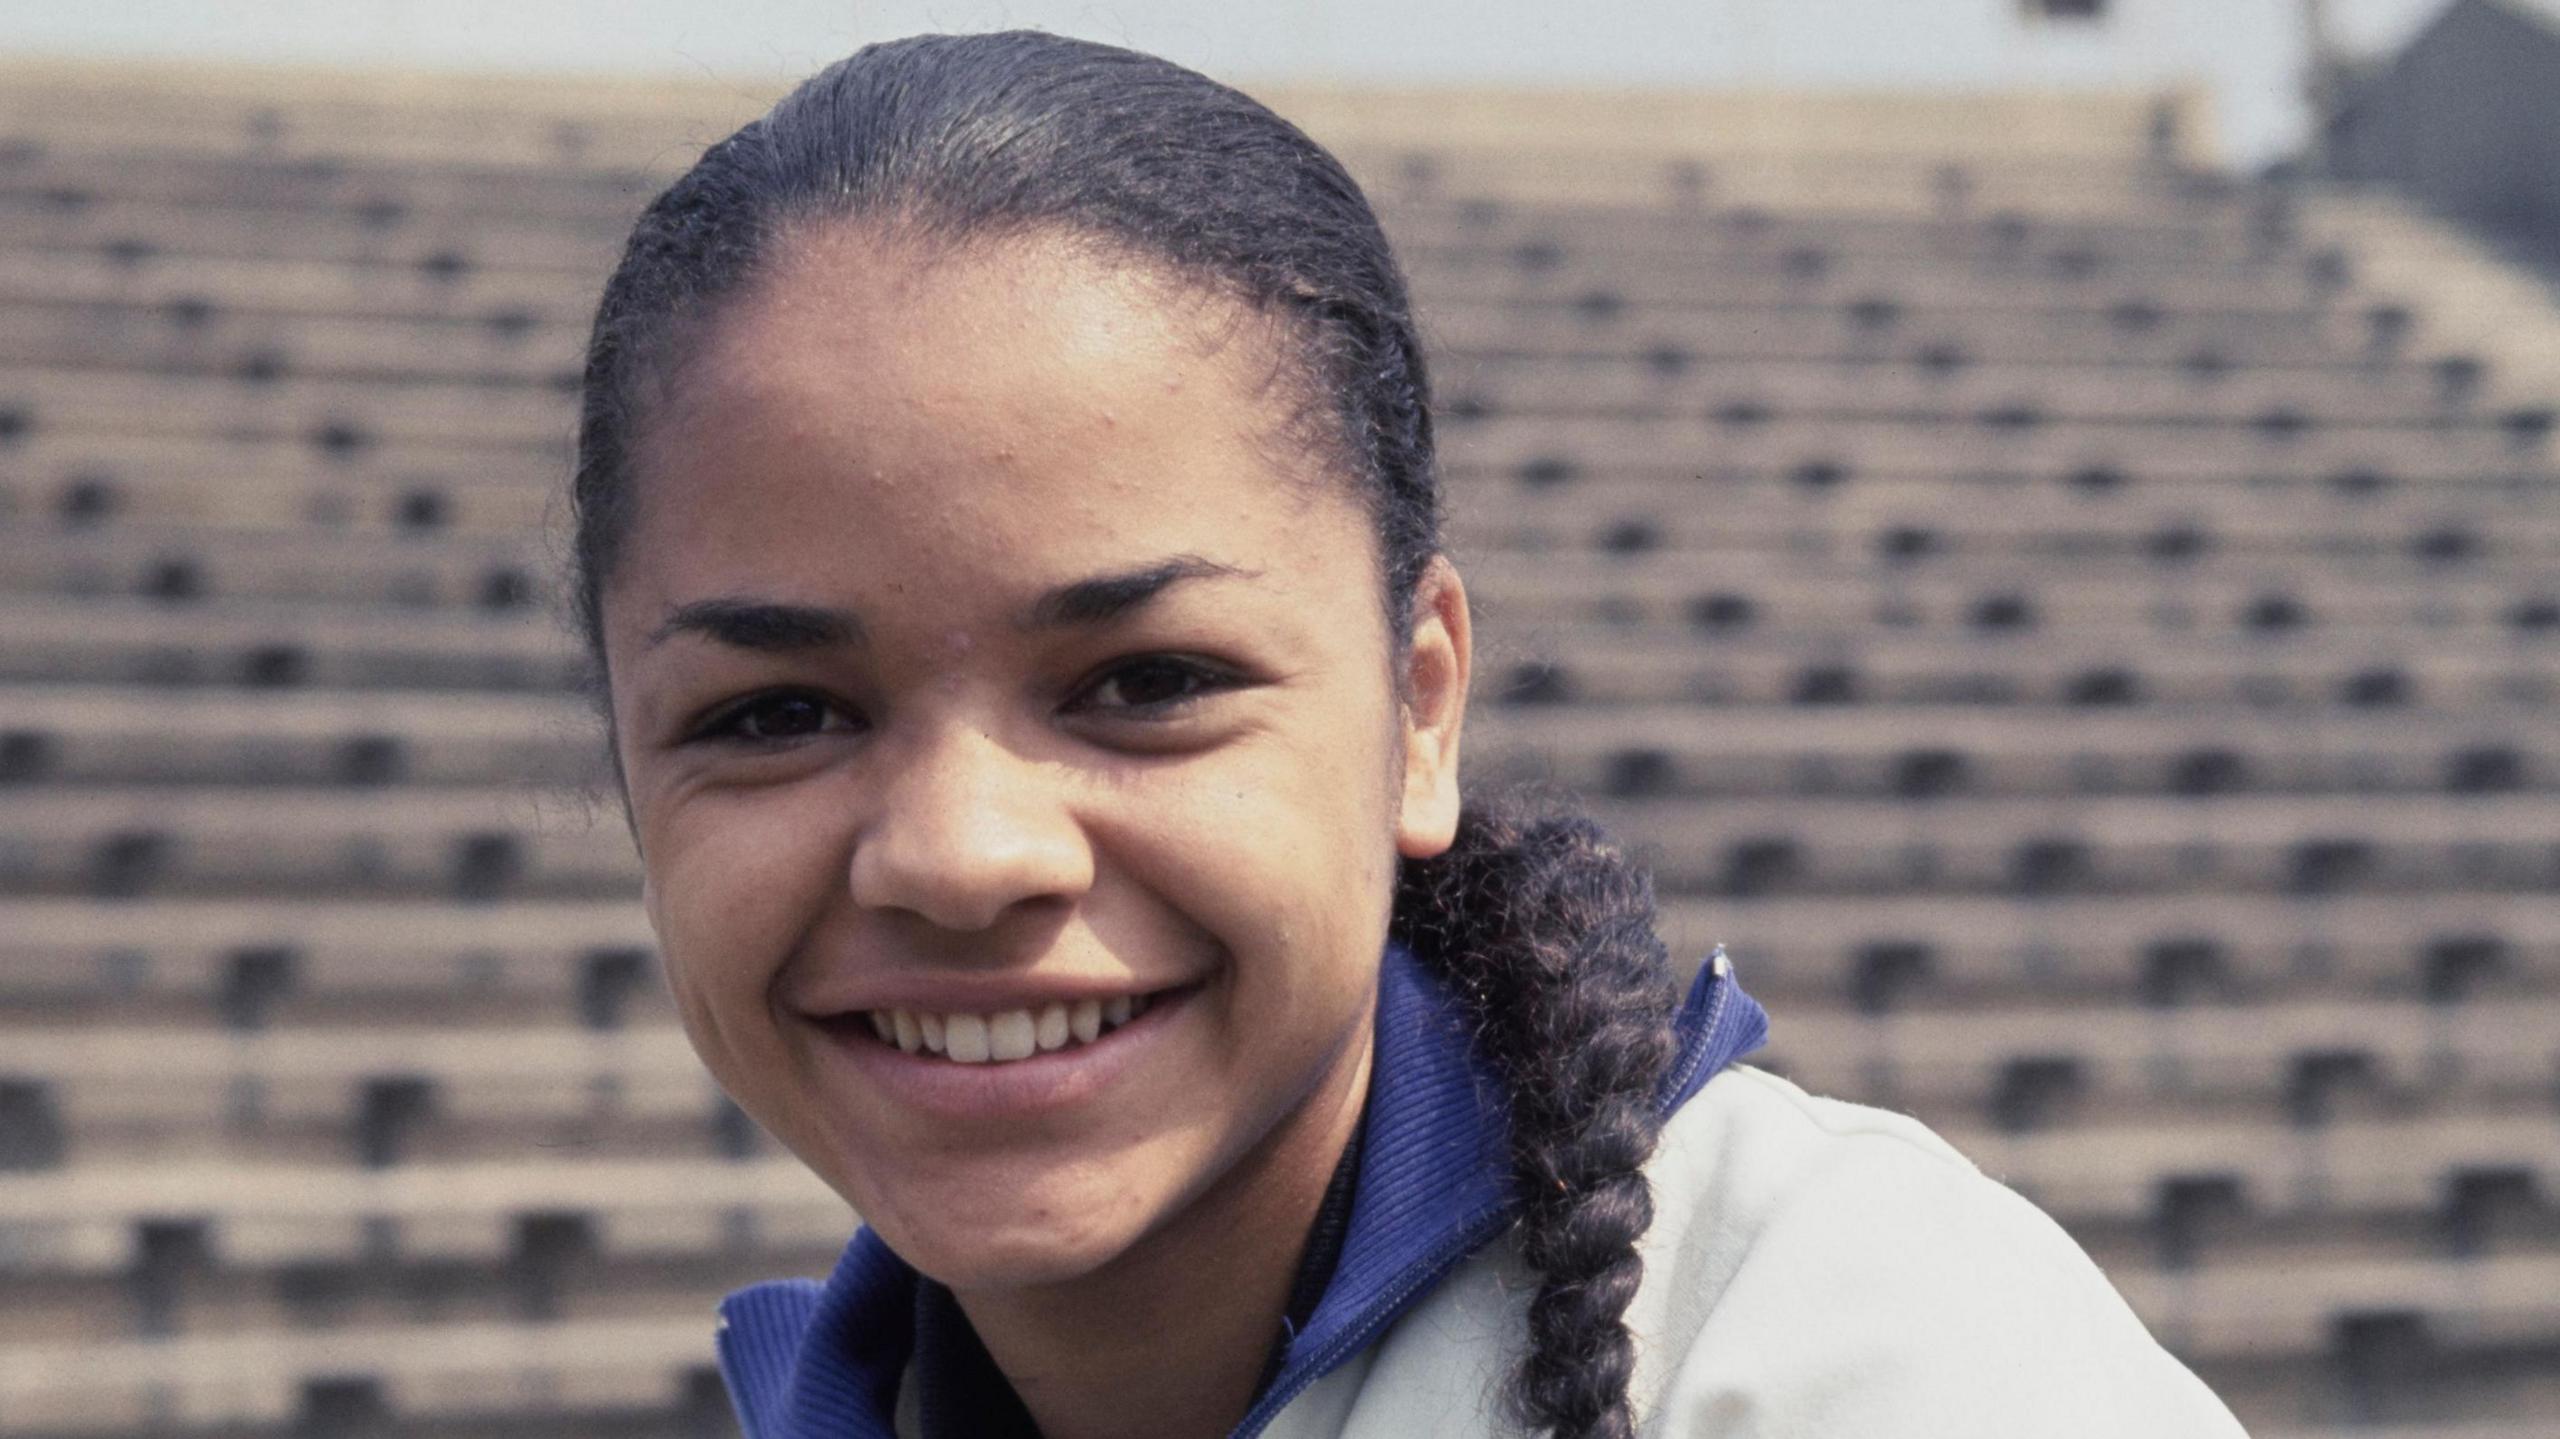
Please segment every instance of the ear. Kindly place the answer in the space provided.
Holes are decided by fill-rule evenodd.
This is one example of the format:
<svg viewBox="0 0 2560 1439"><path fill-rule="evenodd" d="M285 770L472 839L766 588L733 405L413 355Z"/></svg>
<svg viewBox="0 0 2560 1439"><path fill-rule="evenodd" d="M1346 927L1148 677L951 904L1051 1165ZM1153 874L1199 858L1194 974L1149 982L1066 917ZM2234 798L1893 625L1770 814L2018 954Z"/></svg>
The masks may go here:
<svg viewBox="0 0 2560 1439"><path fill-rule="evenodd" d="M1459 573L1445 557L1434 557L1415 588L1413 640L1401 659L1404 700L1400 711L1403 781L1396 827L1397 852L1405 858L1428 858L1446 851L1454 840L1460 807L1458 776L1460 740L1471 674L1471 635L1468 603Z"/></svg>

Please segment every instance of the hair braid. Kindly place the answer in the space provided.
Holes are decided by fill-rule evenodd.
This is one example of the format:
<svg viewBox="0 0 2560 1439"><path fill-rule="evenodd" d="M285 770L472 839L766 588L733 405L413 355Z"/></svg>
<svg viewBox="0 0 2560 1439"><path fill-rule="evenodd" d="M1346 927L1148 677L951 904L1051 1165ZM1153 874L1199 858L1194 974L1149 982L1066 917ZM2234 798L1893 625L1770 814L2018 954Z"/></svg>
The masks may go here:
<svg viewBox="0 0 2560 1439"><path fill-rule="evenodd" d="M1435 859L1406 863L1396 906L1395 933L1450 980L1477 1026L1479 1048L1508 1084L1518 1233L1525 1260L1541 1277L1528 1311L1529 1346L1514 1375L1511 1399L1528 1426L1568 1439L1624 1439L1635 1431L1627 1392L1636 1356L1623 1316L1643 1275L1634 1244L1651 1224L1654 1205L1641 1168L1659 1139L1653 1097L1673 1055L1673 975L1658 937L1650 883L1569 803L1470 799L1451 850Z"/></svg>

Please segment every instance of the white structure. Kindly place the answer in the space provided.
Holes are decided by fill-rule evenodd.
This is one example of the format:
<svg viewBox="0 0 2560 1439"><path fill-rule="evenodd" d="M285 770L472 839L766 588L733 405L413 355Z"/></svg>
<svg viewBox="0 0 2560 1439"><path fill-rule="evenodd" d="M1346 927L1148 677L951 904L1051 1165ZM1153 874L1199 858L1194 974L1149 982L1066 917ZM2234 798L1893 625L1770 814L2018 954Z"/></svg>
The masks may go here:
<svg viewBox="0 0 2560 1439"><path fill-rule="evenodd" d="M1196 0L740 0L718 7L682 0L132 0L105 6L0 0L0 52L139 55L369 66L663 72L753 83L809 69L863 41L920 30L1032 26L1138 45L1233 78L1470 85L1917 89L2161 88L2187 82L2210 92L2222 158L2249 167L2294 151L2307 132L2301 85L2305 0L1599 0L1572 6L1545 0L1276 0L1247 6ZM2446 0L2326 0L2339 41L2352 52L2393 47Z"/></svg>

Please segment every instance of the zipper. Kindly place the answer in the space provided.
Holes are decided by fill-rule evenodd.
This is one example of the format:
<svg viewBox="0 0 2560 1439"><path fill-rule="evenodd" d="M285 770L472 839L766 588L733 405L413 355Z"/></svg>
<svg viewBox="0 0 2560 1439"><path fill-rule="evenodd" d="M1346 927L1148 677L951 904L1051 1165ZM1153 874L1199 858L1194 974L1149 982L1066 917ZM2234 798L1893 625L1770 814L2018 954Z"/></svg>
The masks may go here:
<svg viewBox="0 0 2560 1439"><path fill-rule="evenodd" d="M1700 1039L1676 1077L1668 1076L1655 1095L1654 1106L1657 1118L1666 1118L1670 1109L1669 1098L1687 1088L1698 1069L1719 1046L1720 1028L1733 991L1732 968L1723 945L1718 943L1705 962L1713 976L1712 994L1700 1027Z"/></svg>
<svg viewBox="0 0 2560 1439"><path fill-rule="evenodd" d="M724 1315L719 1319L715 1328L715 1358L726 1389L733 1395L744 1395L743 1376L737 1371L736 1341L730 1320ZM741 1429L746 1439L760 1439L758 1428L751 1416L741 1414ZM733 1404L733 1408L743 1409L747 1406Z"/></svg>
<svg viewBox="0 0 2560 1439"><path fill-rule="evenodd" d="M1472 1218L1389 1293L1358 1324L1335 1338L1292 1380L1276 1387L1230 1433L1230 1439L1254 1439L1288 1404L1350 1356L1367 1347L1415 1294L1431 1286L1508 1223L1507 1204Z"/></svg>
<svg viewBox="0 0 2560 1439"><path fill-rule="evenodd" d="M1299 1395L1375 1339L1415 1294L1433 1285L1510 1222L1508 1203L1472 1218L1369 1311L1367 1315L1324 1348L1296 1377L1271 1390L1230 1434L1228 1439L1254 1439ZM1667 1075L1651 1104L1657 1119L1668 1118L1670 1096L1680 1093L1715 1049L1733 989L1730 961L1719 943L1706 962L1714 967L1713 992L1699 1030L1699 1039L1673 1083Z"/></svg>

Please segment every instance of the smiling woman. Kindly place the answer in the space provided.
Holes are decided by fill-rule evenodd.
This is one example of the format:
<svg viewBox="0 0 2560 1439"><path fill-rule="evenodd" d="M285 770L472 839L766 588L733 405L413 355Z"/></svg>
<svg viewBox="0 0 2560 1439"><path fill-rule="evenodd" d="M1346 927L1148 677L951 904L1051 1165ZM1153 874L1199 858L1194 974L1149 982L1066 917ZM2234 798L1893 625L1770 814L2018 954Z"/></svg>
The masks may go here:
<svg viewBox="0 0 2560 1439"><path fill-rule="evenodd" d="M577 586L655 927L689 1038L722 1085L865 1217L833 1276L755 1286L724 1305L723 1369L755 1436L1555 1433L1560 1435L2236 1433L2051 1225L1907 1121L1813 1098L1732 1063L1764 1028L1719 955L1678 995L1642 878L1575 817L1460 797L1458 762L1472 651L1465 586L1440 547L1427 385L1399 271L1357 186L1296 129L1238 93L1146 56L1038 34L921 38L865 49L711 150L644 214L597 313L575 491Z"/></svg>

